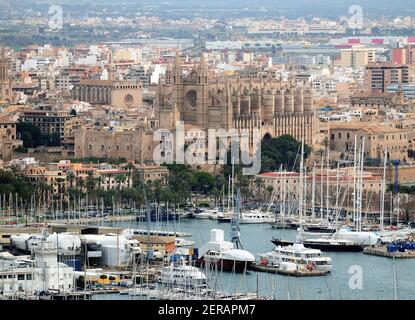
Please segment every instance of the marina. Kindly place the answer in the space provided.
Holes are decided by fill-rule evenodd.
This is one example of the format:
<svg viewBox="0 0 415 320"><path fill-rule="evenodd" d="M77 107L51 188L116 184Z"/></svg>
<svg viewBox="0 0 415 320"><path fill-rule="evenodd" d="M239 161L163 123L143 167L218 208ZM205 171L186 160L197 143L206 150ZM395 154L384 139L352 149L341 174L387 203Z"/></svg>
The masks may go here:
<svg viewBox="0 0 415 320"><path fill-rule="evenodd" d="M393 284L393 267L392 260L379 256L368 255L361 252L331 252L330 256L332 260L333 268L330 273L324 276L294 277L284 275L250 270L244 273L232 273L222 272L217 275L217 282L220 287L230 292L256 292L257 280L260 296L276 297L278 299L357 299L393 299L393 292L389 289ZM272 250L276 247L270 241L275 235L275 230L269 225L241 225L241 240L244 244L244 248L255 255L259 253ZM188 219L181 221L181 230L192 234L197 247L209 240L211 229L220 228L227 225L209 219L205 220ZM400 296L415 300L415 296L410 289L415 285L415 281L412 276L412 264L411 259L402 259L396 262L397 280ZM350 269L357 265L362 269L364 290L354 290L349 288ZM295 242L296 230L280 230L280 235ZM162 222L151 224L152 228L169 230L173 228L171 223ZM108 224L121 228L141 227L136 223L130 223ZM118 295L101 295L93 299L119 299ZM225 238L231 239L226 231Z"/></svg>

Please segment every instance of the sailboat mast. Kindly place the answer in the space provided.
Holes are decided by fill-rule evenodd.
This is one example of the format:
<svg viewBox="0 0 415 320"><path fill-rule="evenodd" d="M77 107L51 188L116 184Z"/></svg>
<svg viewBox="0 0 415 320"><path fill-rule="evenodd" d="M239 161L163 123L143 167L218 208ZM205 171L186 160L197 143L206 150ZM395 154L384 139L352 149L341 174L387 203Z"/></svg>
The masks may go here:
<svg viewBox="0 0 415 320"><path fill-rule="evenodd" d="M231 187L232 191L231 197L232 203L232 210L234 210L234 175L235 177L234 172L235 174L234 169L234 157L232 157L232 189Z"/></svg>
<svg viewBox="0 0 415 320"><path fill-rule="evenodd" d="M231 194L231 176L229 176L228 179L228 213L230 210Z"/></svg>
<svg viewBox="0 0 415 320"><path fill-rule="evenodd" d="M327 166L326 175L327 173L326 180L326 221L328 224L329 220L329 209L330 205L329 198L330 194L329 177L330 171L330 149L328 146L327 151Z"/></svg>
<svg viewBox="0 0 415 320"><path fill-rule="evenodd" d="M386 183L386 172L387 152L387 147L385 147L384 156L383 176L382 180L381 199L380 207L381 211L380 218L380 230L383 231L384 229L384 215L385 203Z"/></svg>
<svg viewBox="0 0 415 320"><path fill-rule="evenodd" d="M323 181L323 177L324 159L324 150L322 153L320 169L320 220L323 221L323 198L324 192Z"/></svg>
<svg viewBox="0 0 415 320"><path fill-rule="evenodd" d="M314 164L312 174L312 197L311 201L312 209L312 214L311 216L314 221L315 218L315 181L316 183L315 178L316 178L315 173L315 168L316 166L314 161Z"/></svg>
<svg viewBox="0 0 415 320"><path fill-rule="evenodd" d="M300 233L302 229L302 225L303 205L303 177L304 157L304 140L302 140L301 151L300 171L299 184L299 217Z"/></svg>
<svg viewBox="0 0 415 320"><path fill-rule="evenodd" d="M363 177L364 157L364 153L365 141L365 137L363 137L361 147L361 156L360 165L359 170L360 168L359 177L359 202L358 213L359 211L358 224L359 224L358 231L361 232L362 224L362 206L363 186Z"/></svg>

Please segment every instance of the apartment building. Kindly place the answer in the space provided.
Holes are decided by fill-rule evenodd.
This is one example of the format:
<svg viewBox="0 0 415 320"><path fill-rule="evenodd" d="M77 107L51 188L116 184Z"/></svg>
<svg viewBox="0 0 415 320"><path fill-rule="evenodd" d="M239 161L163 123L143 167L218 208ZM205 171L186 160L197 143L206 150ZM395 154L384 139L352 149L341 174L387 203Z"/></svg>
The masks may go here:
<svg viewBox="0 0 415 320"><path fill-rule="evenodd" d="M365 71L365 91L372 93L383 93L387 92L387 88L391 86L398 85L408 84L410 81L410 69L408 65L400 65L387 62L381 63L370 63L366 66Z"/></svg>

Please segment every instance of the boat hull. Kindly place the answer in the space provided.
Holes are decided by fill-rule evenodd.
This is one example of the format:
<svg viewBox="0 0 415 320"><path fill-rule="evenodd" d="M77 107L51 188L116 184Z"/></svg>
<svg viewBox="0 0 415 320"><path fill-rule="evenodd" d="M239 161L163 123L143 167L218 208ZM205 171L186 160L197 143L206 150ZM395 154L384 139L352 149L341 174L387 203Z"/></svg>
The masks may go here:
<svg viewBox="0 0 415 320"><path fill-rule="evenodd" d="M215 261L206 261L203 257L197 260L196 259L195 265L198 267L202 268L206 266L207 265L211 268L215 270L221 271L230 272L242 273L249 269L252 263L252 262L243 261L235 260L222 259Z"/></svg>
<svg viewBox="0 0 415 320"><path fill-rule="evenodd" d="M314 249L318 249L324 252L359 252L363 251L363 246L357 245L358 244L350 245L339 245L329 244L311 243L303 242L304 247ZM291 245L295 242L291 241L282 240L276 239L271 240L271 241L274 245L279 246L286 246Z"/></svg>

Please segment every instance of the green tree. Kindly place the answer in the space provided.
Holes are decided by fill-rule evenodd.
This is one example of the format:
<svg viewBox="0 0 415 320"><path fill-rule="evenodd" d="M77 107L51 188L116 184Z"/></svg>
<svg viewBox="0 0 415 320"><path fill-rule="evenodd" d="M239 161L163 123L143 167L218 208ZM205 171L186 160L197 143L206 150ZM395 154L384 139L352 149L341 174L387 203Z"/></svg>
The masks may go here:
<svg viewBox="0 0 415 320"><path fill-rule="evenodd" d="M21 139L23 142L23 146L26 148L33 148L35 146L34 143L33 139L30 133L31 132L25 131L21 134Z"/></svg>
<svg viewBox="0 0 415 320"><path fill-rule="evenodd" d="M40 128L36 126L29 122L19 122L16 126L16 131L20 136L23 141L24 146L28 148L31 148L36 147L42 145L42 136Z"/></svg>
<svg viewBox="0 0 415 320"><path fill-rule="evenodd" d="M70 188L73 188L74 184L73 186L75 180L75 176L73 172L69 172L67 175L67 180L69 183Z"/></svg>
<svg viewBox="0 0 415 320"><path fill-rule="evenodd" d="M90 193L95 189L97 182L94 176L92 171L89 171L87 176L86 183L85 183L88 193Z"/></svg>
<svg viewBox="0 0 415 320"><path fill-rule="evenodd" d="M272 138L267 141L263 141L261 147L261 161L262 159L261 168L261 172L276 171L279 169L281 164L288 170L298 170L300 160L301 142L289 135L284 135L277 138ZM304 149L304 158L307 159L311 151L311 148L305 144Z"/></svg>
<svg viewBox="0 0 415 320"><path fill-rule="evenodd" d="M122 189L122 185L126 180L127 178L125 174L119 173L117 175L116 173L114 180L115 178L115 180L118 185L118 190L120 191Z"/></svg>

